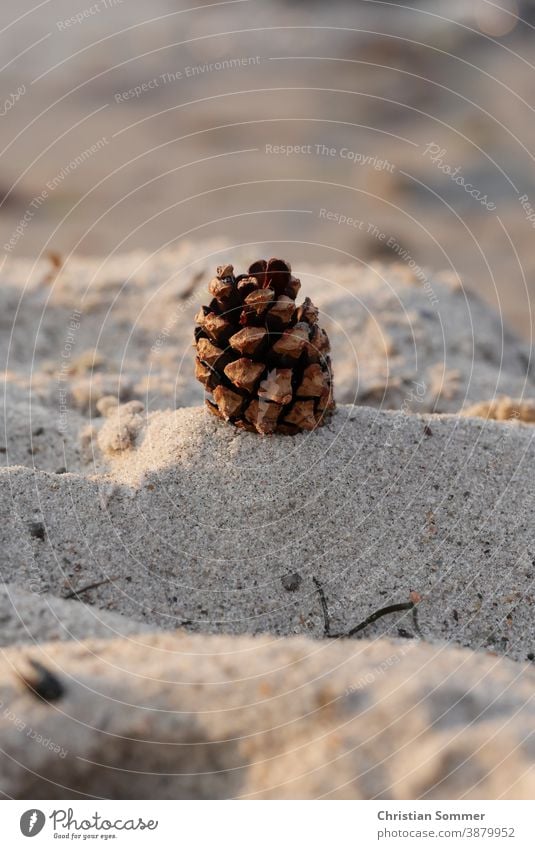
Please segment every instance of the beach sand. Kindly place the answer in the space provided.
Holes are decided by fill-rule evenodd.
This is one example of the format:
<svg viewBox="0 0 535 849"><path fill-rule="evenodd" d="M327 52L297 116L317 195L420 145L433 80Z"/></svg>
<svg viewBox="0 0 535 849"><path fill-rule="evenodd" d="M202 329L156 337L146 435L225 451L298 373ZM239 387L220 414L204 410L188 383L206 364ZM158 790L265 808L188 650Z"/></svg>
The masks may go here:
<svg viewBox="0 0 535 849"><path fill-rule="evenodd" d="M225 257L240 267L257 254L244 249L226 257L220 243L183 244L180 249L151 257L143 252L101 261L75 258L59 271L45 262L7 260L0 289L5 400L3 407L0 535L3 590L0 601L3 668L0 717L0 746L6 753L1 789L7 796L52 798L73 795L297 798L372 798L529 797L534 792L533 711L535 549L532 542L534 380L529 350L484 303L447 275L434 275L428 288L404 266L294 268L332 340L337 411L325 428L296 436L259 437L213 419L202 405L202 387L192 379L192 326L213 268ZM55 671L65 692L52 706L36 699L19 677L33 656ZM11 715L69 753L64 757L18 730ZM379 609L402 604L346 640L342 636ZM325 640L327 611L330 630L342 637ZM468 765L461 766L467 745L474 748ZM176 753L187 742L189 761ZM106 780L94 763L107 763ZM120 737L109 747L107 732Z"/></svg>

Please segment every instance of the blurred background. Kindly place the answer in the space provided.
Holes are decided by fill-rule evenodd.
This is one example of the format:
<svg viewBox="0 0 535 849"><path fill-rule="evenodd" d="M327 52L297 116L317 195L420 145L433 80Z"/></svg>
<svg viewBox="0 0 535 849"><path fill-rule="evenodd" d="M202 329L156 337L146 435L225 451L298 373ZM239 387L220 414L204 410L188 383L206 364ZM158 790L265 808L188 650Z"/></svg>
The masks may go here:
<svg viewBox="0 0 535 849"><path fill-rule="evenodd" d="M0 117L0 256L34 257L50 253L57 263L72 252L105 256L138 249L159 251L184 239L222 238L228 245L289 241L288 256L315 262L396 261L425 268L446 269L494 305L527 338L531 332L530 296L535 281L535 212L534 121L535 3L518 0L440 0L405 4L371 0L340 1L233 0L214 3L125 0L4 0L0 8L1 80Z"/></svg>

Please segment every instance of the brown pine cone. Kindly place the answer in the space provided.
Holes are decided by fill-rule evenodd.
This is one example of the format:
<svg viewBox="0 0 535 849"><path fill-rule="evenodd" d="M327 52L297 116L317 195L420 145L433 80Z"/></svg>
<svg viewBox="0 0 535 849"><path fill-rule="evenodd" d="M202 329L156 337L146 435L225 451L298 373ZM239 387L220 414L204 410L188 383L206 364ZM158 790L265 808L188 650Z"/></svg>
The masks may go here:
<svg viewBox="0 0 535 849"><path fill-rule="evenodd" d="M196 376L211 397L206 400L207 407L215 415L241 428L263 434L277 433L292 434L322 426L334 408L333 389L328 336L318 325L318 311L308 297L299 308L295 302L301 283L291 273L290 265L283 260L273 258L268 261L260 260L251 265L247 274L236 276L232 265L220 266L209 286L212 302L202 308L196 317L195 339L196 355Z"/></svg>

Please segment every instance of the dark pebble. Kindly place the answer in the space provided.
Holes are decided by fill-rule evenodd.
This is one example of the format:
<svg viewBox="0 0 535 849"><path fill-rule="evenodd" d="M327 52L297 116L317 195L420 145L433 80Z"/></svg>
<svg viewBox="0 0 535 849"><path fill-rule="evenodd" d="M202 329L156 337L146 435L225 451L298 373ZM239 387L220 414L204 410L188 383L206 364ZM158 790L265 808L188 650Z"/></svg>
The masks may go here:
<svg viewBox="0 0 535 849"><path fill-rule="evenodd" d="M285 590L292 592L296 591L302 583L302 578L299 573L295 572L284 576L280 579Z"/></svg>
<svg viewBox="0 0 535 849"><path fill-rule="evenodd" d="M64 695L65 690L58 678L38 662L32 659L30 662L37 674L36 678L31 680L27 678L24 679L27 687L38 697L47 702L51 702L56 701Z"/></svg>
<svg viewBox="0 0 535 849"><path fill-rule="evenodd" d="M30 535L35 538L40 540L44 540L45 536L45 525L41 522L30 522L29 527Z"/></svg>

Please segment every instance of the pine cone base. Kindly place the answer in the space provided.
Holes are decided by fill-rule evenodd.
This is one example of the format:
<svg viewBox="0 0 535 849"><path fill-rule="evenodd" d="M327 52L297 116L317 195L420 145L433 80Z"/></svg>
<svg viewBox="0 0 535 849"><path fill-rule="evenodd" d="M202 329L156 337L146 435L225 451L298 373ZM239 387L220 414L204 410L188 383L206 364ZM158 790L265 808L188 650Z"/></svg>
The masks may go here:
<svg viewBox="0 0 535 849"><path fill-rule="evenodd" d="M274 433L289 434L313 430L324 423L335 408L328 336L318 325L318 310L308 298L298 307L295 302L301 283L291 273L290 264L276 258L254 262L247 273L236 276L232 265L219 266L209 288L212 299L208 306L203 306L195 318L196 378L203 384L208 395L206 402L208 410L216 416L240 428L265 435Z"/></svg>

